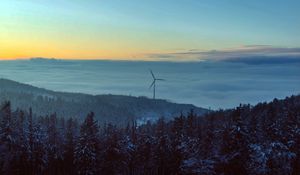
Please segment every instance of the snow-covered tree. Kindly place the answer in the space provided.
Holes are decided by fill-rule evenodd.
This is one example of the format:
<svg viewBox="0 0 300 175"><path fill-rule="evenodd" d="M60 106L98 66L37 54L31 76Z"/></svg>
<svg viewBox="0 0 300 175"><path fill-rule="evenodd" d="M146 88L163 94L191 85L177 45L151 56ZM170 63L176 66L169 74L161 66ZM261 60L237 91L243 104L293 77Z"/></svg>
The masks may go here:
<svg viewBox="0 0 300 175"><path fill-rule="evenodd" d="M126 144L126 142L123 142L121 134L119 132L116 127L110 124L104 129L107 131L105 131L102 143L103 148L101 152L101 165L102 163L101 169L101 173L104 174L119 174L123 172L128 172L129 171L128 167L126 163L127 161L126 156L128 156L128 149L124 146L131 146Z"/></svg>
<svg viewBox="0 0 300 175"><path fill-rule="evenodd" d="M10 102L5 102L2 107L0 111L0 138L0 174L2 173L1 172L5 174L12 174L11 162L15 157L16 156L14 151L15 149L15 144L16 140L14 130L12 115L11 110L11 106Z"/></svg>
<svg viewBox="0 0 300 175"><path fill-rule="evenodd" d="M239 106L237 109L233 111L232 116L232 125L226 128L223 132L223 138L221 150L222 159L222 166L221 170L223 171L225 175L237 174L246 175L247 173L246 166L245 162L249 159L249 155L248 134L248 130L244 122L241 117L241 109Z"/></svg>
<svg viewBox="0 0 300 175"><path fill-rule="evenodd" d="M75 163L77 171L78 174L83 175L93 175L97 173L97 168L98 146L99 142L98 138L98 134L99 130L97 123L94 119L94 113L92 112L88 114L80 129L80 134L78 140L78 142L75 149Z"/></svg>
<svg viewBox="0 0 300 175"><path fill-rule="evenodd" d="M64 170L65 174L75 174L76 170L74 164L74 157L76 138L76 120L75 122L73 118L69 118L66 124L66 129L64 146L64 150L63 154L64 160L63 159Z"/></svg>

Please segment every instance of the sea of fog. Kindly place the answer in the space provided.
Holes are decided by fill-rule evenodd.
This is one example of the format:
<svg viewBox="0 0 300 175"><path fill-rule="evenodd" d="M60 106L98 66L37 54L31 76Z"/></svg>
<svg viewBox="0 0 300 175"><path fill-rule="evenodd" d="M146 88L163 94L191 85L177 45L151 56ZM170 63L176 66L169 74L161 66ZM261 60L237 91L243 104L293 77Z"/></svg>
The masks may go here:
<svg viewBox="0 0 300 175"><path fill-rule="evenodd" d="M170 62L154 62L112 61L74 61L52 60L19 60L15 61L0 61L0 78L5 78L56 91L77 92L92 94L116 94L152 97L152 90L148 88L152 82L152 78L149 72L151 68L158 78L166 79L167 81L157 82L157 98L166 99L173 102L194 104L198 106L215 109L233 107L243 103L255 104L262 101L269 101L275 98L283 98L300 92L300 63L264 64L253 64L229 62L186 62L182 63Z"/></svg>

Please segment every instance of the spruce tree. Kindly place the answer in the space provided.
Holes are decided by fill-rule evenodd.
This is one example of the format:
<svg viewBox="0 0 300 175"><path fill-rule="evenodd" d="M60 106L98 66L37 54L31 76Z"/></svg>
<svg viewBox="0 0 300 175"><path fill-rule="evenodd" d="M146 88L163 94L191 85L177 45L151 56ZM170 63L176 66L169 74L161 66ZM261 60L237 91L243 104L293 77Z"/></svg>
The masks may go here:
<svg viewBox="0 0 300 175"><path fill-rule="evenodd" d="M99 129L97 123L94 119L94 113L92 112L88 114L80 129L80 134L78 140L78 142L75 149L75 163L77 171L78 174L83 175L93 175L97 173L97 168L98 146L98 142L99 144L98 135Z"/></svg>
<svg viewBox="0 0 300 175"><path fill-rule="evenodd" d="M12 174L11 162L14 158L15 154L14 150L15 142L13 123L11 110L11 106L10 102L5 102L2 107L0 111L0 117L1 121L0 126L0 174L2 173L1 172L5 174Z"/></svg>
<svg viewBox="0 0 300 175"><path fill-rule="evenodd" d="M221 149L221 155L223 155L223 166L222 170L225 174L226 175L233 175L231 174L240 175L246 175L247 173L246 161L247 161L249 156L248 141L248 130L241 117L241 107L238 107L237 109L232 112L232 124L231 126L226 128L223 132L223 143Z"/></svg>
<svg viewBox="0 0 300 175"><path fill-rule="evenodd" d="M66 126L65 140L64 147L64 151L63 155L64 159L63 163L64 165L64 173L67 174L75 174L74 157L76 138L75 139L76 132L76 128L77 130L74 120L71 118L67 121Z"/></svg>

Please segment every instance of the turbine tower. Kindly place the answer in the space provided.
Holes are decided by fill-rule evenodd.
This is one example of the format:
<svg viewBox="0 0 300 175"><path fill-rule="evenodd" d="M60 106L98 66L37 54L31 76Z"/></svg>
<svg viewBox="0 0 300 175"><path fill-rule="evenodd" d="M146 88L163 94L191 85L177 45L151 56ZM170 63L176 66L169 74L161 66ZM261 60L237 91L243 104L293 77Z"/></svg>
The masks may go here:
<svg viewBox="0 0 300 175"><path fill-rule="evenodd" d="M152 88L153 86L153 99L155 99L156 95L155 97L156 93L156 81L166 81L164 79L156 78L154 74L150 68L150 72L152 76L153 80L153 81L149 88Z"/></svg>

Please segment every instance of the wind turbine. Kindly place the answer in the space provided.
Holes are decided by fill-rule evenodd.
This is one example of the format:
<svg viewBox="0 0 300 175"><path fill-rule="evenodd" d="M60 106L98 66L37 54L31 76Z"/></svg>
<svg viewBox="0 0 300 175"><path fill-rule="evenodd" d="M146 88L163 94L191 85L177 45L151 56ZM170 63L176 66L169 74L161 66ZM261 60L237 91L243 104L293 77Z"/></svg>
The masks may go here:
<svg viewBox="0 0 300 175"><path fill-rule="evenodd" d="M164 79L156 78L154 74L150 68L150 72L152 76L153 80L152 84L150 85L149 89L153 87L153 99L155 99L156 91L156 81L166 81Z"/></svg>

